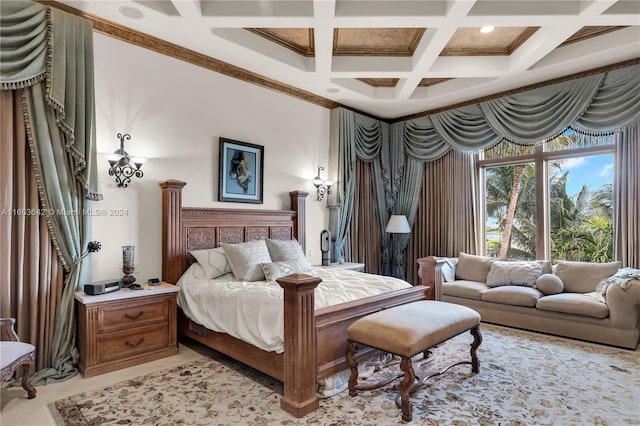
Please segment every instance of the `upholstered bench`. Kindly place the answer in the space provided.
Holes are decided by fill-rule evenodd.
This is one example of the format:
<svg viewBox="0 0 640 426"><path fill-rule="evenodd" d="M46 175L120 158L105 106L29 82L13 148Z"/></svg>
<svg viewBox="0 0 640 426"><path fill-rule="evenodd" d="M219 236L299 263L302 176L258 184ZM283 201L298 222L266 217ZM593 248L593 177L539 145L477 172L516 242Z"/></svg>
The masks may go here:
<svg viewBox="0 0 640 426"><path fill-rule="evenodd" d="M409 422L412 418L412 408L409 396L421 387L427 379L442 374L451 367L462 364L471 364L473 373L479 372L479 362L476 352L482 341L479 326L481 317L475 310L459 305L436 301L420 301L386 309L359 319L347 328L348 346L346 359L351 371L349 382L349 396L356 396L358 390L369 390L381 387L400 377L404 377L399 387L400 401L396 400L402 411L402 419ZM457 362L436 373L420 374L417 379L411 359L421 352L426 356L430 349L470 329L474 339L470 348L471 361ZM397 355L401 358L400 368L403 373L380 382L368 385L358 384L358 367L355 357L359 344Z"/></svg>

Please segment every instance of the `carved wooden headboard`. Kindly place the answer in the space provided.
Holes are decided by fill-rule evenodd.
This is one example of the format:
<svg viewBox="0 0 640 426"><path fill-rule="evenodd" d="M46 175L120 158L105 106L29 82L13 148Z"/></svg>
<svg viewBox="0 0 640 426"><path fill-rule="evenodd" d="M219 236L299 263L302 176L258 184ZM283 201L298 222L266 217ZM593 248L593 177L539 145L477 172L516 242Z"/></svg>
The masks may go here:
<svg viewBox="0 0 640 426"><path fill-rule="evenodd" d="M181 195L185 182L174 180L168 180L159 183L162 190L162 280L175 284L188 266L188 253L192 250L214 248L223 243L235 243L260 239L287 239L296 238L305 251L305 200L308 193L300 191L290 192L291 210L226 209L208 208L192 208L182 207Z"/></svg>

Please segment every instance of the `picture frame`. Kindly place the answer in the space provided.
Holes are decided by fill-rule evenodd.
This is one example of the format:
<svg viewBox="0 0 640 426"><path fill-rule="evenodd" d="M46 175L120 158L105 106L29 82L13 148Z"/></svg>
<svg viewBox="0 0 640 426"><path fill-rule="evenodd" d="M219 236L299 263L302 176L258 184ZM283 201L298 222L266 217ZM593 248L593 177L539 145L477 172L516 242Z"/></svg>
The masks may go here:
<svg viewBox="0 0 640 426"><path fill-rule="evenodd" d="M219 148L219 183L218 200L225 202L235 202L263 204L264 152L263 146L220 137Z"/></svg>

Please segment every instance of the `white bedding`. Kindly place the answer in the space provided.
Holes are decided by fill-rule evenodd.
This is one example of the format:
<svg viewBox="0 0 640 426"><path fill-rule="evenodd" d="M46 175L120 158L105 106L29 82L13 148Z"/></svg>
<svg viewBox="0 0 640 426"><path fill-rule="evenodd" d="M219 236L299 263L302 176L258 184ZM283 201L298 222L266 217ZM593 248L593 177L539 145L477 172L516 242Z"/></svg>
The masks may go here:
<svg viewBox="0 0 640 426"><path fill-rule="evenodd" d="M283 291L278 283L265 281L251 282L235 281L230 273L214 279L206 280L201 266L195 262L176 283L181 288L178 297L178 304L188 318L214 331L224 332L267 351L283 352ZM319 277L323 280L315 290L315 308L318 309L349 301L410 287L410 284L400 279L346 270L340 270L315 268L307 274Z"/></svg>

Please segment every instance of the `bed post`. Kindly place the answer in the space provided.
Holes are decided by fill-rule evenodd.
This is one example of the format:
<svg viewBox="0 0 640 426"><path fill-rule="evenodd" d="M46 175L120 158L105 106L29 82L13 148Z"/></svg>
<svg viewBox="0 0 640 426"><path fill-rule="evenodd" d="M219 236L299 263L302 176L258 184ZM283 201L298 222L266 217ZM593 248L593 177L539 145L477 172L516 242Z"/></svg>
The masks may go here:
<svg viewBox="0 0 640 426"><path fill-rule="evenodd" d="M316 393L317 361L317 338L315 320L315 310L314 293L315 289L321 281L319 278L301 274L295 274L276 280L284 290L284 394L281 400L281 408L294 416L299 418L319 408L319 403Z"/></svg>
<svg viewBox="0 0 640 426"><path fill-rule="evenodd" d="M431 297L433 300L442 301L442 267L446 260L439 260L434 257L431 256L417 259L419 265L418 274L420 280L419 284L431 286Z"/></svg>
<svg viewBox="0 0 640 426"><path fill-rule="evenodd" d="M294 223L294 233L298 242L301 246L304 254L306 252L306 236L305 221L306 215L305 208L306 198L309 194L307 192L299 191L290 191L291 203L291 210L296 211L296 217Z"/></svg>
<svg viewBox="0 0 640 426"><path fill-rule="evenodd" d="M182 212L181 192L186 183L178 180L168 180L158 183L162 189L162 280L171 283L175 284L180 277L184 270L184 259L182 247L182 228L181 224Z"/></svg>

